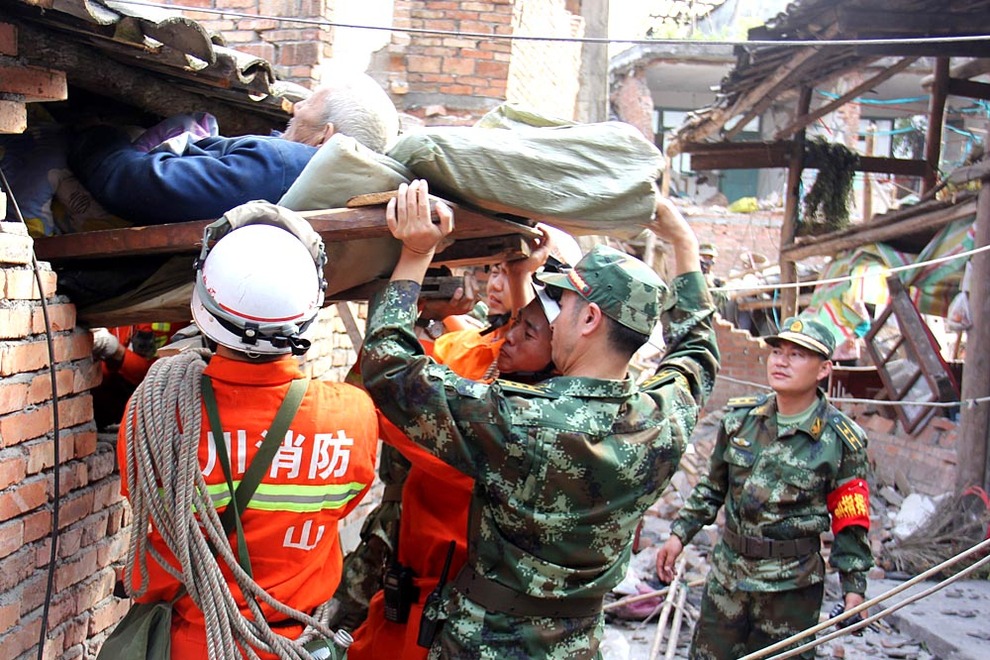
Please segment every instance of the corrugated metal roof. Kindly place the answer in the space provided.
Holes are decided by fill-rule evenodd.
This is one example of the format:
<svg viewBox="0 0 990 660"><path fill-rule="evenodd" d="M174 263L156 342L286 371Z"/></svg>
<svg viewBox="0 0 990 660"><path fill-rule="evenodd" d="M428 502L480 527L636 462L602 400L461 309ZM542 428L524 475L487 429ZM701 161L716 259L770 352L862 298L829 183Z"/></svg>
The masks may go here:
<svg viewBox="0 0 990 660"><path fill-rule="evenodd" d="M226 47L220 35L210 33L199 23L170 10L109 0L0 0L0 11L24 30L72 45L118 66L142 75L149 74L165 87L171 86L207 98L206 106L199 109L211 111L209 103L218 102L275 122L283 122L287 116L281 99L297 100L309 93L303 86L277 80L271 64L264 59ZM81 62L77 71L71 70L73 58L67 57L56 63L34 61L30 63L66 69L70 79L88 79L85 63ZM21 55L30 60L32 55L32 40L21 38ZM140 95L132 95L131 102L142 107ZM161 114L161 107L144 108Z"/></svg>

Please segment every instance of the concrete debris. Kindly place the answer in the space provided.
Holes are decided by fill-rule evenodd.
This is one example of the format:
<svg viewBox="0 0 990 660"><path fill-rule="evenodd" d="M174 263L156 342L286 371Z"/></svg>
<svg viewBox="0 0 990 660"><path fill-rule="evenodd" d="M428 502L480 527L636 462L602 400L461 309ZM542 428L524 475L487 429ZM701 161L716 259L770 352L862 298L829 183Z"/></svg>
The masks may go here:
<svg viewBox="0 0 990 660"><path fill-rule="evenodd" d="M912 493L905 498L894 518L892 532L893 536L899 539L904 539L910 536L927 521L930 516L935 510L935 499L918 493Z"/></svg>

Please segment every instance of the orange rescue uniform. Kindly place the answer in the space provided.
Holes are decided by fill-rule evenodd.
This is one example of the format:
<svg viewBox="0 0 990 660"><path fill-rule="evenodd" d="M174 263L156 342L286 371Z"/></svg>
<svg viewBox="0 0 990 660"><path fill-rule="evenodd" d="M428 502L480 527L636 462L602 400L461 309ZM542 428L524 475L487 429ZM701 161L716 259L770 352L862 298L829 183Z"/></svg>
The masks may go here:
<svg viewBox="0 0 990 660"><path fill-rule="evenodd" d="M342 557L337 530L337 522L353 510L373 482L378 438L377 415L368 394L351 385L311 380L298 412L261 483L267 494L262 509L253 498L241 516L254 578L273 598L298 610L309 613L331 598L341 578ZM296 359L290 355L268 363L249 363L213 355L204 373L212 379L224 432L228 437L233 480L239 481L253 458L292 380L303 376ZM175 603L172 628L172 657L188 660L208 660L204 615L188 595ZM206 408L198 456L208 486L226 494L226 481L208 431ZM148 555L149 587L138 603L172 599L181 585ZM262 605L266 618L280 634L292 638L300 636L303 626ZM118 434L118 454L122 475L122 493L127 496L125 423ZM150 532L151 543L176 569L179 565L156 529ZM227 567L221 567L242 612L250 618L246 602ZM132 589L140 586L136 570ZM230 534L231 544L236 548L236 533ZM125 415L133 415L131 402ZM264 658L275 658L270 654L259 653Z"/></svg>
<svg viewBox="0 0 990 660"><path fill-rule="evenodd" d="M388 622L384 616L384 594L379 590L370 600L367 620L353 633L354 643L348 650L348 660L425 660L429 650L417 645L419 626L425 600L437 585L450 542L456 542L447 580L452 580L466 561L468 515L474 481L427 452L382 416L380 422L383 439L400 450L412 464L403 487L397 561L415 572L415 586L419 588L419 599L411 606L407 624ZM495 360L505 335L504 331L482 336L476 328L441 335L431 347L434 357L460 375L472 379L481 379ZM431 348L423 342L428 354Z"/></svg>

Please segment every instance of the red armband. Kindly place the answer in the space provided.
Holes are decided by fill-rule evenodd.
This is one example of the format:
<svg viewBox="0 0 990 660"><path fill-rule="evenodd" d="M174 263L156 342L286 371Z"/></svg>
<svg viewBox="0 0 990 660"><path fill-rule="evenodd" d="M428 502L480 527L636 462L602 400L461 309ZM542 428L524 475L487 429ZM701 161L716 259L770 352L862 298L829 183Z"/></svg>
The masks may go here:
<svg viewBox="0 0 990 660"><path fill-rule="evenodd" d="M864 479L852 479L836 489L827 496L827 506L832 518L832 534L837 534L846 527L852 525L860 526L868 530L870 526L869 503L869 487Z"/></svg>

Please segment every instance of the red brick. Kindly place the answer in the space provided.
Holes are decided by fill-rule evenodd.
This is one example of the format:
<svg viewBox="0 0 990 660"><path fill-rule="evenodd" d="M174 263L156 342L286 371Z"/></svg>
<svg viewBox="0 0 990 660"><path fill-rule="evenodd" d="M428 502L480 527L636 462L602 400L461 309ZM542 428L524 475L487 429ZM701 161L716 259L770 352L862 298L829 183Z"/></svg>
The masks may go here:
<svg viewBox="0 0 990 660"><path fill-rule="evenodd" d="M62 334L55 337L55 352L56 362L64 362L90 358L92 353L93 337L89 331L80 328L69 334Z"/></svg>
<svg viewBox="0 0 990 660"><path fill-rule="evenodd" d="M24 479L27 473L27 462L22 452L15 450L6 450L0 453L0 490L5 489L9 486Z"/></svg>
<svg viewBox="0 0 990 660"><path fill-rule="evenodd" d="M114 570L108 567L102 567L89 579L84 581L74 589L76 596L78 610L88 614L95 608L112 598L112 594L116 578Z"/></svg>
<svg viewBox="0 0 990 660"><path fill-rule="evenodd" d="M29 306L18 304L11 304L7 301L2 301L0 308L0 339L17 339L26 337L32 333L32 327L31 322L32 312Z"/></svg>
<svg viewBox="0 0 990 660"><path fill-rule="evenodd" d="M27 129L26 108L25 104L20 102L5 100L0 100L0 134L21 134ZM11 263L27 263L27 261L16 260Z"/></svg>
<svg viewBox="0 0 990 660"><path fill-rule="evenodd" d="M99 362L82 360L73 364L73 373L74 377L71 389L72 393L79 393L91 390L99 386L103 378L102 368Z"/></svg>
<svg viewBox="0 0 990 660"><path fill-rule="evenodd" d="M67 96L66 76L64 72L29 66L9 66L0 66L0 92L22 95L25 102L66 100Z"/></svg>
<svg viewBox="0 0 990 660"><path fill-rule="evenodd" d="M27 403L30 384L28 381L15 375L0 381L0 415L23 409Z"/></svg>
<svg viewBox="0 0 990 660"><path fill-rule="evenodd" d="M52 332L59 331L70 330L76 325L76 310L75 305L68 303L59 303L47 305L50 329ZM43 308L38 304L32 311L31 329L33 334L43 333L49 330L45 323Z"/></svg>
<svg viewBox="0 0 990 660"><path fill-rule="evenodd" d="M19 605L16 603L11 604L0 605L0 634L7 631L16 625L20 619Z"/></svg>
<svg viewBox="0 0 990 660"><path fill-rule="evenodd" d="M124 527L123 522L123 506L111 508L108 516L107 535L111 536L116 534Z"/></svg>
<svg viewBox="0 0 990 660"><path fill-rule="evenodd" d="M3 290L5 297L10 300L36 300L40 298L37 282L33 270L29 268L7 268L2 270L5 274ZM57 283L57 276L53 271L42 268L39 272L46 298L50 298L55 294Z"/></svg>
<svg viewBox="0 0 990 660"><path fill-rule="evenodd" d="M46 537L51 534L52 511L46 509L41 509L19 518L23 523L23 537L24 543L30 543Z"/></svg>
<svg viewBox="0 0 990 660"><path fill-rule="evenodd" d="M73 456L78 459L86 457L92 454L96 451L98 437L95 430L91 429L87 429L74 433L71 437L73 441ZM97 480L103 476L98 476Z"/></svg>
<svg viewBox="0 0 990 660"><path fill-rule="evenodd" d="M304 42L302 43L285 43L279 44L277 61L279 65L289 66L296 65L315 65L319 57L319 45L315 42Z"/></svg>
<svg viewBox="0 0 990 660"><path fill-rule="evenodd" d="M19 341L17 342L0 342L0 376L8 376L14 374L31 372L42 368L48 365L48 352L46 343L42 341Z"/></svg>
<svg viewBox="0 0 990 660"><path fill-rule="evenodd" d="M44 437L25 442L22 446L27 452L27 473L33 475L52 467L54 463L54 443L52 437ZM60 433L60 462L65 463L73 458L74 439L73 434L65 433Z"/></svg>
<svg viewBox="0 0 990 660"><path fill-rule="evenodd" d="M88 467L91 482L100 481L113 474L116 469L117 464L115 451L104 445L100 451L86 457L85 462Z"/></svg>
<svg viewBox="0 0 990 660"><path fill-rule="evenodd" d="M89 634L92 636L105 630L116 624L127 612L130 606L130 601L126 599L111 598L92 609L90 619Z"/></svg>
<svg viewBox="0 0 990 660"><path fill-rule="evenodd" d="M51 406L46 405L41 407L36 407L23 412L10 414L0 417L0 445L7 447L20 443L26 440L44 436L53 430L53 419Z"/></svg>
<svg viewBox="0 0 990 660"><path fill-rule="evenodd" d="M62 502L60 511L59 524L61 529L90 515L93 511L94 494L92 490L88 490L80 494L73 493Z"/></svg>
<svg viewBox="0 0 990 660"><path fill-rule="evenodd" d="M24 526L22 521L18 519L7 522L0 525L0 558L5 557L11 554L21 548L24 542L23 535Z"/></svg>
<svg viewBox="0 0 990 660"><path fill-rule="evenodd" d="M0 493L0 521L6 521L36 509L46 504L48 500L47 478L34 478L12 486Z"/></svg>
<svg viewBox="0 0 990 660"><path fill-rule="evenodd" d="M16 26L8 23L0 23L0 55L17 56L17 31Z"/></svg>
<svg viewBox="0 0 990 660"><path fill-rule="evenodd" d="M55 581L55 586L57 591L61 591L72 585L76 584L93 575L97 569L97 553L95 547L83 552L77 561L63 563L56 568Z"/></svg>
<svg viewBox="0 0 990 660"><path fill-rule="evenodd" d="M6 634L0 637L0 646L3 650L5 657L16 658L29 649L36 648L41 627L40 612L32 614L30 618L23 617L19 626L11 630Z"/></svg>

